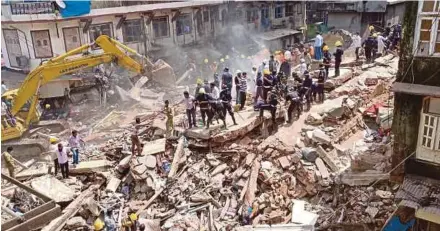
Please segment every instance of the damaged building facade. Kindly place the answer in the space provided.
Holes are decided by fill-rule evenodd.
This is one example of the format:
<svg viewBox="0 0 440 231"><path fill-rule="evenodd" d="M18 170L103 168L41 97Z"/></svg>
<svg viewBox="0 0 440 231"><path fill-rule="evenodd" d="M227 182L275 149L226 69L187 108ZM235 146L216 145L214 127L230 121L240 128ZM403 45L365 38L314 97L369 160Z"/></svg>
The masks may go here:
<svg viewBox="0 0 440 231"><path fill-rule="evenodd" d="M440 230L440 207L438 203L440 182L440 76L440 24L439 19L440 1L412 1L406 3L406 10L403 25L405 29L403 38L401 42L399 70L396 81L391 88L395 94L395 106L393 123L394 143L394 149L392 157L392 163L394 170L391 175L393 181L404 182L396 195L396 199L401 203L396 215L401 218L404 213L415 219L414 230Z"/></svg>
<svg viewBox="0 0 440 231"><path fill-rule="evenodd" d="M41 62L77 47L92 42L100 35L105 34L118 40L142 54L163 58L160 53L165 49L171 50L178 47L189 47L211 41L225 32L229 25L234 24L246 25L250 31L269 31L279 29L289 30L287 34L282 34L275 39L282 39L281 44L286 46L295 42L299 42L300 36L293 39L293 34L301 35L302 31L296 29L305 26L305 2L283 2L277 3L272 1L252 3L248 2L201 1L149 2L128 2L120 1L108 2L92 1L90 12L79 16L65 18L61 16L55 4L50 2L8 2L2 1L2 42L6 45L2 47L2 57L7 68L29 71L38 66Z"/></svg>

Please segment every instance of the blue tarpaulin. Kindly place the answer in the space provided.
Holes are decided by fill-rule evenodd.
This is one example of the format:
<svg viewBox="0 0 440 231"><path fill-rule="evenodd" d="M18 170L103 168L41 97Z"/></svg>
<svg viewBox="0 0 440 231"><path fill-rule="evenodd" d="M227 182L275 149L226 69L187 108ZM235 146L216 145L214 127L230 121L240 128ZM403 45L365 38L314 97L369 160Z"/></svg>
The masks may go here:
<svg viewBox="0 0 440 231"><path fill-rule="evenodd" d="M67 17L71 17L78 16L90 13L91 5L91 1L89 0L78 0L76 1L64 1L64 2L66 6L64 9L60 9L61 16L65 18Z"/></svg>

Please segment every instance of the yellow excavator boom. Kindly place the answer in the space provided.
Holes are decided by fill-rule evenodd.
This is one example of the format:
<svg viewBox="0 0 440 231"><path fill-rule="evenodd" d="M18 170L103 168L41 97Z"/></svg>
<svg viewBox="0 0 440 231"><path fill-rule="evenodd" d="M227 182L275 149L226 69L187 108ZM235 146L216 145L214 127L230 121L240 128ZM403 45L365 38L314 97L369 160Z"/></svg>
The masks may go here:
<svg viewBox="0 0 440 231"><path fill-rule="evenodd" d="M31 106L30 110L35 110L35 105L38 101L38 91L40 86L63 75L75 72L82 69L96 66L104 63L115 62L119 65L137 73L144 73L145 71L144 66L123 52L125 51L143 58L132 49L105 35L102 35L97 38L95 42L91 44L87 44L72 50L64 54L49 60L32 71L28 75L19 89L11 110L12 115L16 115L26 102L31 99ZM81 54L94 46L97 46L103 50L103 54L89 54L78 57L74 56ZM31 118L26 118L26 126L28 125ZM27 115L32 115L32 111Z"/></svg>

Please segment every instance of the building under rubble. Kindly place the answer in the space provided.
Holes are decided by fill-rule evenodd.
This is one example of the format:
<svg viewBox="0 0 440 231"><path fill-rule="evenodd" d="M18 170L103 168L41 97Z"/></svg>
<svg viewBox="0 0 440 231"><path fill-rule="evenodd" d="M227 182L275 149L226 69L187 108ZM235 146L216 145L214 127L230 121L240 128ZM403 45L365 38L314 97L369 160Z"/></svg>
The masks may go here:
<svg viewBox="0 0 440 231"><path fill-rule="evenodd" d="M301 40L305 22L305 2L278 2L272 1L256 2L234 1L169 1L165 2L139 1L91 1L89 6L81 6L90 9L84 9L82 13L72 14L68 12L69 3L64 11L53 1L40 1L36 2L18 1L2 1L2 42L6 45L2 47L2 57L7 68L29 71L38 66L41 62L87 43L91 43L100 35L105 34L118 40L142 54L146 54L151 57L156 56L163 59L165 49L172 50L176 48L183 48L211 42L223 34L229 25L237 24L245 26L250 32L255 32L279 30L274 37L262 38L285 47Z"/></svg>
<svg viewBox="0 0 440 231"><path fill-rule="evenodd" d="M416 219L412 230L440 230L440 208L439 204L440 172L440 46L440 1L412 1L406 2L406 9L403 26L405 28L400 47L400 62L396 81L391 88L395 94L395 104L393 124L394 142L394 149L392 159L392 163L395 170L392 174L392 179L403 183L396 196L401 205L395 216L402 219L402 215L408 217L408 210L411 217Z"/></svg>

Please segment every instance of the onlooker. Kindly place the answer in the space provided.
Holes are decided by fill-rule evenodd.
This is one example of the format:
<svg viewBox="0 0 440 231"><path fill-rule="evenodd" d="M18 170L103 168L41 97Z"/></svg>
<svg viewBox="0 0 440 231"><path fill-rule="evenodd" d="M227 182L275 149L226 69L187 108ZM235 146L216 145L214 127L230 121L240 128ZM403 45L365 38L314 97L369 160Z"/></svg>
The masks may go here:
<svg viewBox="0 0 440 231"><path fill-rule="evenodd" d="M240 110L243 110L244 107L246 102L247 84L247 73L245 72L243 72L240 81L240 97L239 95L240 101Z"/></svg>
<svg viewBox="0 0 440 231"><path fill-rule="evenodd" d="M353 36L353 39L352 37L354 48L355 46L356 61L359 60L359 51L362 45L361 36L360 38L359 32L355 32L357 33Z"/></svg>
<svg viewBox="0 0 440 231"><path fill-rule="evenodd" d="M320 32L316 32L317 34L315 40L315 45L314 43L315 50L314 48L315 55L315 59L317 60L321 60L322 56L322 49L323 41L323 37L322 37Z"/></svg>
<svg viewBox="0 0 440 231"><path fill-rule="evenodd" d="M58 146L57 154L58 158L58 162L60 166L61 171L63 178L68 178L69 176L68 157L69 150L67 148L63 147L62 143L59 143Z"/></svg>
<svg viewBox="0 0 440 231"><path fill-rule="evenodd" d="M78 136L78 132L75 130L72 131L72 136L70 137L68 142L73 155L73 160L72 164L75 165L75 164L79 164L79 154L80 142L85 142Z"/></svg>
<svg viewBox="0 0 440 231"><path fill-rule="evenodd" d="M194 104L195 99L193 96L189 95L189 94L186 90L184 93L184 103L186 108L186 112L189 126L189 128L192 128L192 126L196 127L196 115L195 102Z"/></svg>
<svg viewBox="0 0 440 231"><path fill-rule="evenodd" d="M54 137L50 137L50 144L49 149L50 155L54 165L54 175L56 176L58 172L59 165L57 151L57 147L58 139Z"/></svg>

